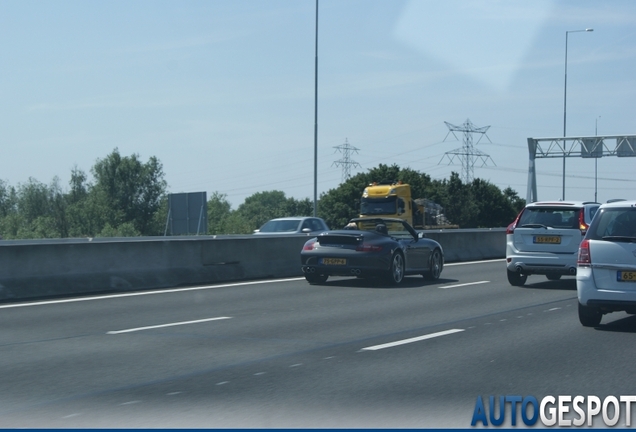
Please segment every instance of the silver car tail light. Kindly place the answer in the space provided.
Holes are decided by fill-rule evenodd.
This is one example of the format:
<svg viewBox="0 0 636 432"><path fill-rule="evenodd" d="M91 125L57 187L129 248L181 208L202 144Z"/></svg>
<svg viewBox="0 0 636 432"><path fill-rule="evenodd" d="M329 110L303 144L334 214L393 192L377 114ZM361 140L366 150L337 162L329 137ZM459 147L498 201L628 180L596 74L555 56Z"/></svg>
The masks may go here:
<svg viewBox="0 0 636 432"><path fill-rule="evenodd" d="M579 212L579 228L581 232L582 235L585 235L589 227L589 226L585 221L585 208L581 208Z"/></svg>
<svg viewBox="0 0 636 432"><path fill-rule="evenodd" d="M589 245L589 240L585 239L580 243L577 260L577 266L591 266L591 257Z"/></svg>
<svg viewBox="0 0 636 432"><path fill-rule="evenodd" d="M519 221L522 214L524 210L522 210L517 216L513 222L507 227L506 234L513 234L517 224Z"/></svg>

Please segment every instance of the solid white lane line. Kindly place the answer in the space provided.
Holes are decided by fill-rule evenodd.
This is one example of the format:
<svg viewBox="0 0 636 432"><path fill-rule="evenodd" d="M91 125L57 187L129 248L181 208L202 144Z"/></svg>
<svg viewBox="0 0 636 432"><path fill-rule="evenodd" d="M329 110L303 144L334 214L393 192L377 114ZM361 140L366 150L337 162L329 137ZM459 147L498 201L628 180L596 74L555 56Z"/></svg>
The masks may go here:
<svg viewBox="0 0 636 432"><path fill-rule="evenodd" d="M424 340L447 335L459 332L466 331L463 329L452 329L448 330L430 334L412 338L393 342L388 343L364 348L360 351L371 350L378 350L397 346L416 342Z"/></svg>
<svg viewBox="0 0 636 432"><path fill-rule="evenodd" d="M205 290L232 287L246 286L260 284L267 284L283 282L287 282L305 280L305 277L299 278L290 278L282 279L241 282L217 285L210 285L180 288L124 293L112 294L96 296L55 300L36 301L27 303L23 303L0 305L0 309L38 306L56 304L71 303L88 301L103 300L118 298L175 293L180 292Z"/></svg>
<svg viewBox="0 0 636 432"><path fill-rule="evenodd" d="M267 284L285 282L290 282L304 280L304 277L294 277L281 279L253 281L230 283L215 285L209 285L179 288L155 290L133 292L101 295L87 297L71 298L55 300L31 301L32 302L19 303L0 305L0 309L28 307L80 302L112 299L117 298L164 294L191 291L206 290L231 287L246 286L260 284ZM505 259L495 259L491 260L449 263L445 263L444 267L489 263L487 262L505 261Z"/></svg>
<svg viewBox="0 0 636 432"><path fill-rule="evenodd" d="M489 283L491 282L489 281L480 281L476 282L472 282L460 284L452 285L440 286L437 288L442 289L446 289L474 285Z"/></svg>
<svg viewBox="0 0 636 432"><path fill-rule="evenodd" d="M460 262L450 263L444 263L444 267L453 266L469 265L476 264L480 264L492 262L501 262L506 261L504 257L500 259L493 259L489 260L473 261Z"/></svg>
<svg viewBox="0 0 636 432"><path fill-rule="evenodd" d="M213 318L181 322L171 323L159 325L142 327L122 330L116 331L110 331L106 334L116 334L127 333L145 330L160 328L175 326L193 324L212 321L219 320L231 319L231 317L217 317Z"/></svg>

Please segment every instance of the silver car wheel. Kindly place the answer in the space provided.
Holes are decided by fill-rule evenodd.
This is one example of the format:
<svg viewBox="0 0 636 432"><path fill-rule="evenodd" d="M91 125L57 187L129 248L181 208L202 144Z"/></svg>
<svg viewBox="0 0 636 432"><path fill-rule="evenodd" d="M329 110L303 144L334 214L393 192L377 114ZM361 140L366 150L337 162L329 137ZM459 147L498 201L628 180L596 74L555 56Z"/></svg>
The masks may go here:
<svg viewBox="0 0 636 432"><path fill-rule="evenodd" d="M391 261L390 274L390 282L395 285L396 285L402 282L404 275L404 261L403 257L400 253L396 252L393 256Z"/></svg>
<svg viewBox="0 0 636 432"><path fill-rule="evenodd" d="M443 261L441 253L438 249L433 251L430 260L430 267L428 272L423 276L430 280L436 280L440 277L443 267Z"/></svg>
<svg viewBox="0 0 636 432"><path fill-rule="evenodd" d="M595 307L585 306L579 303L578 308L579 321L583 326L588 327L595 327L599 326L603 315L599 308Z"/></svg>
<svg viewBox="0 0 636 432"><path fill-rule="evenodd" d="M509 283L513 286L523 286L525 283L527 279L528 275L519 273L520 272L512 271L507 269L507 276Z"/></svg>

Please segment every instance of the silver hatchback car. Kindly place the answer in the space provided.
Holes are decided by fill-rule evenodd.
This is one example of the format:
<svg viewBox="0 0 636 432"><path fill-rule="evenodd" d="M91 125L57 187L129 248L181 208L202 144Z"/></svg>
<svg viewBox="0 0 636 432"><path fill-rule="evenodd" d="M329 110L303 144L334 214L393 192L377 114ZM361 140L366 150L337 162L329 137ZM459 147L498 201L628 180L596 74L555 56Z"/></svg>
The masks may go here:
<svg viewBox="0 0 636 432"><path fill-rule="evenodd" d="M316 235L329 229L326 223L323 219L315 217L306 217L290 217L278 218L270 220L263 225L257 230L253 231L255 235L273 235L296 234Z"/></svg>
<svg viewBox="0 0 636 432"><path fill-rule="evenodd" d="M577 255L579 246L600 204L593 202L567 201L532 202L525 207L507 229L506 249L507 275L509 283L514 286L522 286L530 274L544 275L550 280L558 280L564 275L575 276L577 269Z"/></svg>
<svg viewBox="0 0 636 432"><path fill-rule="evenodd" d="M576 279L579 305L579 320L583 326L593 327L599 325L604 314L617 311L625 311L631 314L636 314L636 201L620 201L601 205L579 249L577 263L578 267Z"/></svg>

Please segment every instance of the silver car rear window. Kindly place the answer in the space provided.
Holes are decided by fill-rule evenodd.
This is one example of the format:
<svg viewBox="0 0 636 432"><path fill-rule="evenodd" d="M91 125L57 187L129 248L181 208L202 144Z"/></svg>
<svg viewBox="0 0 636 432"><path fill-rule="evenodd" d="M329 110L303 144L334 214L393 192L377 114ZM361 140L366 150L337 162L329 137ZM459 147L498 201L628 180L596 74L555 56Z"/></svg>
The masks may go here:
<svg viewBox="0 0 636 432"><path fill-rule="evenodd" d="M579 213L580 209L564 208L556 208L552 207L548 208L536 207L527 207L521 216L518 226L523 228L526 225L539 225L556 228L570 228L577 229L579 222Z"/></svg>
<svg viewBox="0 0 636 432"><path fill-rule="evenodd" d="M609 239L608 237L636 237L636 208L608 208L600 211L596 216L587 234L586 238L594 240Z"/></svg>
<svg viewBox="0 0 636 432"><path fill-rule="evenodd" d="M301 221L295 220L273 220L268 222L261 227L259 231L262 232L294 232L298 230L298 226Z"/></svg>

